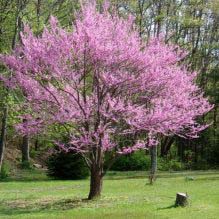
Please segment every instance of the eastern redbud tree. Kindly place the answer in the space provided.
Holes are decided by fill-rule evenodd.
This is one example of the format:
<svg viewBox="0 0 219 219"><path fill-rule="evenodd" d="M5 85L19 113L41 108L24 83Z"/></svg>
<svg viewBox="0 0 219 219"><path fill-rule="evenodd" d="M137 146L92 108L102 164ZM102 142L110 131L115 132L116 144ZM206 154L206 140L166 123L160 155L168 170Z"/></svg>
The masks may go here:
<svg viewBox="0 0 219 219"><path fill-rule="evenodd" d="M158 145L157 135L178 135L191 138L197 137L198 132L207 127L196 122L197 117L207 113L212 107L204 96L202 92L195 84L196 73L188 71L186 66L178 63L187 54L175 45L167 45L158 39L153 39L148 43L142 42L131 16L126 19L120 17L115 13L109 11L108 6L104 6L101 12L97 11L95 4L83 6L71 29L66 30L60 27L56 18L51 17L49 27L45 28L41 36L35 36L27 25L21 34L22 44L17 46L12 55L1 55L1 61L11 70L11 77L0 77L10 89L20 89L25 97L23 103L26 113L17 128L24 136L42 132L52 125L56 124L71 127L70 140L67 146L59 142L59 146L65 150L72 150L82 155L90 170L90 192L88 198L92 199L101 195L102 179L105 173L103 169L105 152L111 151L113 155L130 153L137 150ZM133 135L138 137L138 133L146 133L147 138L135 138L135 144L119 147L117 140L119 136Z"/></svg>

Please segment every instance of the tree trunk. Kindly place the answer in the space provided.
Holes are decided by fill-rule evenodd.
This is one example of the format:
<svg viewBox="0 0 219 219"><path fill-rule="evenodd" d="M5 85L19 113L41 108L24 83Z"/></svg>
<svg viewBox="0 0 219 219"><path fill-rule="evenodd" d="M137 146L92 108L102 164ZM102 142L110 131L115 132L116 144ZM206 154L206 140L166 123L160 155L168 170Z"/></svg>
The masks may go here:
<svg viewBox="0 0 219 219"><path fill-rule="evenodd" d="M25 135L24 137L23 135L22 150L22 163L26 162L28 163L30 159L29 154L29 139L27 135Z"/></svg>
<svg viewBox="0 0 219 219"><path fill-rule="evenodd" d="M2 121L1 137L0 142L0 173L1 171L2 165L4 156L5 144L6 133L7 125L7 120L8 110L7 105L4 109Z"/></svg>
<svg viewBox="0 0 219 219"><path fill-rule="evenodd" d="M175 137L171 137L167 136L169 137L164 137L162 141L161 142L161 150L160 157L166 157L168 154L172 145L173 144L175 139L173 138Z"/></svg>
<svg viewBox="0 0 219 219"><path fill-rule="evenodd" d="M156 176L155 176L157 169L157 146L154 146L150 148L151 164L151 168L150 172L149 179L150 184L153 184L156 179Z"/></svg>
<svg viewBox="0 0 219 219"><path fill-rule="evenodd" d="M184 162L185 160L185 154L186 144L185 140L179 137L177 140L177 145L176 143L177 147L177 152L178 156L180 159L180 161Z"/></svg>
<svg viewBox="0 0 219 219"><path fill-rule="evenodd" d="M34 146L36 147L34 147L36 152L37 150L38 152L39 146L39 144L38 135L37 138L36 138Z"/></svg>
<svg viewBox="0 0 219 219"><path fill-rule="evenodd" d="M165 151L168 137L166 137L164 136L161 141L160 148L160 157L164 157L165 155Z"/></svg>
<svg viewBox="0 0 219 219"><path fill-rule="evenodd" d="M95 166L91 168L90 185L90 190L88 198L90 200L95 199L100 197L102 189L102 183L103 179L102 181L103 176L102 171L99 167Z"/></svg>

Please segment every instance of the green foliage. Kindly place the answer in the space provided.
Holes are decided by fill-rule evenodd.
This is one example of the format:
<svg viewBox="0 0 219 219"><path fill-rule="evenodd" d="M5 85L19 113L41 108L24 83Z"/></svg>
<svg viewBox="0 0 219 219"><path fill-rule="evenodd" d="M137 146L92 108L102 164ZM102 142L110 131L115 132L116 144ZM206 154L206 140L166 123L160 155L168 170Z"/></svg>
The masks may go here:
<svg viewBox="0 0 219 219"><path fill-rule="evenodd" d="M199 158L197 162L193 162L191 165L191 169L196 170L206 170L212 168L212 166L208 163L206 159Z"/></svg>
<svg viewBox="0 0 219 219"><path fill-rule="evenodd" d="M136 152L128 155L124 155L118 158L113 165L110 170L117 171L132 171L149 170L151 165L150 156L146 155L144 151L138 151ZM176 159L164 158L159 158L158 156L157 165L158 170L163 171L179 171L187 169L191 169L192 168L188 168L188 165L181 162Z"/></svg>
<svg viewBox="0 0 219 219"><path fill-rule="evenodd" d="M10 165L7 163L3 163L2 166L0 174L0 179L3 180L7 178L8 178L10 171Z"/></svg>
<svg viewBox="0 0 219 219"><path fill-rule="evenodd" d="M191 18L184 18L184 20L182 22L183 27L185 28L189 28L200 27L202 25L202 21L197 19Z"/></svg>
<svg viewBox="0 0 219 219"><path fill-rule="evenodd" d="M185 168L184 164L183 163L178 161L179 160L171 159L170 160L166 158L158 158L158 170L163 171L177 171L184 170Z"/></svg>
<svg viewBox="0 0 219 219"><path fill-rule="evenodd" d="M74 179L72 180L78 179L82 179L86 178L89 174L88 168L87 167L82 157L77 154L61 152L59 153L54 153L50 155L47 161L48 172L47 173L48 175L57 179L63 179L67 180Z"/></svg>
<svg viewBox="0 0 219 219"><path fill-rule="evenodd" d="M29 170L33 169L33 166L31 162L29 161L23 161L23 163L22 161L20 165L21 169L25 169Z"/></svg>
<svg viewBox="0 0 219 219"><path fill-rule="evenodd" d="M148 170L150 167L150 161L149 156L146 155L144 151L139 151L129 155L124 155L118 158L115 162L111 168L111 170L122 171L127 171L144 170Z"/></svg>
<svg viewBox="0 0 219 219"><path fill-rule="evenodd" d="M35 150L31 148L30 153L30 157L34 159L35 157L36 159L36 157L38 154L39 153Z"/></svg>

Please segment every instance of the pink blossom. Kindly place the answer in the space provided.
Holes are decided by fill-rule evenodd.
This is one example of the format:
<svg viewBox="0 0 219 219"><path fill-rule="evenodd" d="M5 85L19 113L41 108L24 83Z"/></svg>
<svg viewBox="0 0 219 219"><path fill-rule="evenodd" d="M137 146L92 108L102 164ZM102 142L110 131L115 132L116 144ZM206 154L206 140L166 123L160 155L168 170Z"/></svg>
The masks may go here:
<svg viewBox="0 0 219 219"><path fill-rule="evenodd" d="M18 46L12 55L1 55L0 60L13 72L12 77L1 77L5 84L13 89L18 88L23 92L25 99L23 106L28 107L30 116L25 123L18 124L17 129L23 134L32 134L42 131L54 124L71 125L71 139L69 148L78 152L90 159L96 160L103 153L110 150L120 153L129 153L150 146L158 145L156 137L158 134L169 135L178 135L191 138L196 137L199 132L206 128L205 124L198 124L196 118L208 112L213 108L195 83L196 73L187 71L187 66L179 65L179 61L185 56L185 52L175 45L167 45L160 39L153 39L147 44L141 40L133 24L133 17L126 20L114 13L110 15L107 3L101 13L97 11L94 4L89 4L84 6L70 32L61 28L56 18L51 16L49 27L44 29L42 36L35 37L30 28L26 26L22 35L22 45ZM135 145L119 148L114 136L139 133L138 132L148 133L148 139L141 140L137 139ZM60 148L66 148L62 144Z"/></svg>

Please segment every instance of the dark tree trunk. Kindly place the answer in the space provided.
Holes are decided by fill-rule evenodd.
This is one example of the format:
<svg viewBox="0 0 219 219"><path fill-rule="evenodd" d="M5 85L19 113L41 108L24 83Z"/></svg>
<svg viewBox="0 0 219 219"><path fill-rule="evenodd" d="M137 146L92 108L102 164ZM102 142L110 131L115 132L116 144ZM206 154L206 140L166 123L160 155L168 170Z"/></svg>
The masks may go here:
<svg viewBox="0 0 219 219"><path fill-rule="evenodd" d="M162 6L161 1L158 1L157 10L157 16L160 18L158 19L157 20L156 24L157 22L157 31L156 36L159 37L161 29L161 21L160 17L161 13Z"/></svg>
<svg viewBox="0 0 219 219"><path fill-rule="evenodd" d="M173 138L175 137L164 137L161 143L161 147L160 156L162 157L166 157L168 154L172 145L173 144L175 139Z"/></svg>
<svg viewBox="0 0 219 219"><path fill-rule="evenodd" d="M30 160L29 153L29 139L27 135L25 135L24 137L23 135L22 150L22 163L27 162L27 164Z"/></svg>
<svg viewBox="0 0 219 219"><path fill-rule="evenodd" d="M164 157L166 145L167 143L167 137L164 136L161 141L160 150L160 157Z"/></svg>
<svg viewBox="0 0 219 219"><path fill-rule="evenodd" d="M181 138L178 138L177 143L177 152L178 156L180 159L180 161L184 162L185 160L185 151L186 147L185 149L186 145L185 147L186 143L185 140Z"/></svg>
<svg viewBox="0 0 219 219"><path fill-rule="evenodd" d="M37 20L37 35L39 35L40 31L40 21L41 7L41 0L37 0L36 8Z"/></svg>
<svg viewBox="0 0 219 219"><path fill-rule="evenodd" d="M195 143L194 148L194 162L197 163L198 161L198 151L199 153L197 143Z"/></svg>
<svg viewBox="0 0 219 219"><path fill-rule="evenodd" d="M34 147L35 145L34 149L35 147L35 151L38 151L39 147L39 143L38 136L35 141Z"/></svg>
<svg viewBox="0 0 219 219"><path fill-rule="evenodd" d="M102 189L103 176L103 172L101 168L100 168L95 165L91 168L90 185L90 190L88 198L90 200L95 199L100 197Z"/></svg>
<svg viewBox="0 0 219 219"><path fill-rule="evenodd" d="M150 148L151 164L151 168L150 172L149 179L150 184L153 184L154 183L156 179L156 174L155 176L157 169L157 146L154 146Z"/></svg>
<svg viewBox="0 0 219 219"><path fill-rule="evenodd" d="M0 140L0 172L1 170L4 156L5 144L6 133L7 125L7 120L8 110L7 105L4 109L2 121L1 137Z"/></svg>
<svg viewBox="0 0 219 219"><path fill-rule="evenodd" d="M15 26L14 33L11 46L12 48L13 49L14 49L17 41L21 41L20 31L22 30L24 25L23 26L22 17L22 13L25 9L27 5L28 1L26 0L17 0L16 5L17 8L15 20ZM21 146L22 156L22 163L27 162L29 162L29 140L27 135L23 137L23 141ZM25 122L25 121L26 120L22 121Z"/></svg>

